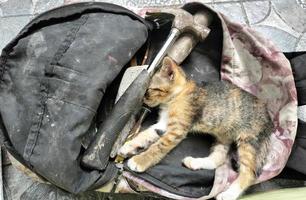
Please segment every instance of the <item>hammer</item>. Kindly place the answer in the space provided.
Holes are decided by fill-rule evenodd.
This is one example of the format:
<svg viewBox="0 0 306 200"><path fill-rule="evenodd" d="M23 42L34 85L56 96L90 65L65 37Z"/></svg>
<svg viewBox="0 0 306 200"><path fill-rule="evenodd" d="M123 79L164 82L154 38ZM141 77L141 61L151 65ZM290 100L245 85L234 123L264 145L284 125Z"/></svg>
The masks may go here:
<svg viewBox="0 0 306 200"><path fill-rule="evenodd" d="M200 11L193 15L186 11L181 9L172 9L161 9L158 15L165 13L174 15L174 19L173 21L171 30L167 40L152 62L148 68L148 72L152 74L156 70L160 63L167 53L177 64L181 64L181 63L190 53L193 48L199 41L203 41L208 35L210 31L208 27L211 21L211 17L207 10ZM149 15L153 15L156 13L149 13Z"/></svg>
<svg viewBox="0 0 306 200"><path fill-rule="evenodd" d="M170 14L174 16L171 31L166 41L147 69L143 69L135 79L129 86L117 102L109 116L99 128L94 139L86 150L82 159L82 164L92 169L103 170L106 168L112 150L110 147L114 145L118 136L131 117L138 112L141 107L143 97L149 84L149 82L154 73L159 67L162 60L168 52L170 57L179 64L187 57L197 42L205 39L210 31L207 27L211 21L211 17L207 11L202 11L195 14L195 17L185 10L179 9L163 9L156 13L152 13L149 15L154 15L161 16L162 13ZM136 124L140 126L147 113L147 109L143 109L140 118ZM138 130L140 129L134 126L133 130ZM179 38L180 34L182 37Z"/></svg>

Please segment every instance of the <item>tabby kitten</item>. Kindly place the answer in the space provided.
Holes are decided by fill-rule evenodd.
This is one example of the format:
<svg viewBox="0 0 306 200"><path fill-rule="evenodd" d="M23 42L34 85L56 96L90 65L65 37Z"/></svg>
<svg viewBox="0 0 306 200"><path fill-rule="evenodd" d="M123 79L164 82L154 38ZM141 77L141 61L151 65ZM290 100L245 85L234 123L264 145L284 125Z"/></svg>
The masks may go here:
<svg viewBox="0 0 306 200"><path fill-rule="evenodd" d="M193 170L206 169L214 169L225 163L229 149L231 144L236 144L239 161L239 176L230 186L227 190L216 197L221 200L237 199L244 190L254 183L256 176L263 166L268 152L270 134L273 129L273 124L267 112L265 104L255 97L232 84L224 81L207 83L201 88L197 86L192 80L188 80L182 69L173 61L170 58L166 57L161 68L152 78L144 99L144 103L151 107L160 106L160 114L158 123L153 125L128 142L120 149L119 154L123 156L128 156L136 154L140 148L146 148L152 144L147 150L129 159L127 164L130 169L137 172L143 172L160 161L169 152L181 142L186 136L188 132L192 131L210 134L215 137L217 141L208 157L200 158L187 157L182 161L185 166ZM160 130L165 132L161 137L157 132Z"/></svg>

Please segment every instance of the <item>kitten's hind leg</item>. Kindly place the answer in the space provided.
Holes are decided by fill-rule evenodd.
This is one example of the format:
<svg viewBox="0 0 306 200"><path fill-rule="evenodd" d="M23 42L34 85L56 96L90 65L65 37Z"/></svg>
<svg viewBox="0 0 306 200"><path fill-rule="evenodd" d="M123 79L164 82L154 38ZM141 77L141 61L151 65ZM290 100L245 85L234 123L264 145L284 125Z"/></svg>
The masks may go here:
<svg viewBox="0 0 306 200"><path fill-rule="evenodd" d="M229 145L225 144L217 143L212 148L212 150L209 156L208 157L200 158L187 157L183 159L183 164L188 168L193 170L208 169L214 169L220 166L225 162L229 149Z"/></svg>
<svg viewBox="0 0 306 200"><path fill-rule="evenodd" d="M148 148L151 144L158 140L160 136L158 135L157 131L154 127L154 125L150 127L142 132L139 133L136 137L129 141L124 144L119 150L118 154L124 157L129 157L138 153L140 150Z"/></svg>
<svg viewBox="0 0 306 200"><path fill-rule="evenodd" d="M255 174L256 170L256 157L257 151L254 147L250 142L243 142L243 141L238 143L238 151L240 167L239 168L239 175L237 179L232 183L226 191L219 194L216 199L219 200L235 200L250 186L254 183L256 176Z"/></svg>

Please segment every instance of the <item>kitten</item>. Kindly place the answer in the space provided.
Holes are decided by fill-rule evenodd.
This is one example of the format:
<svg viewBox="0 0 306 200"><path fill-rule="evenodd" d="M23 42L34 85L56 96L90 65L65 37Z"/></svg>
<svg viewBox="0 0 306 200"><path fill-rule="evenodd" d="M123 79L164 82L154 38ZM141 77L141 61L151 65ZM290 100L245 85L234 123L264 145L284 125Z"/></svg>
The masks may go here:
<svg viewBox="0 0 306 200"><path fill-rule="evenodd" d="M183 160L183 164L188 168L193 170L206 169L214 169L225 163L229 149L231 144L235 143L237 147L237 151L239 159L239 175L236 181L234 181L226 191L218 195L216 199L237 199L245 189L254 183L256 176L260 171L264 165L267 154L270 141L270 134L273 130L273 124L267 112L266 105L254 96L242 90L229 82L223 81L209 83L205 83L203 87L198 87L192 80L188 80L183 70L173 61L170 58L166 57L161 68L152 78L144 99L144 103L151 107L160 106L160 118L157 124L153 125L128 142L120 149L119 154L123 156L128 156L136 154L140 148L146 148L151 145L147 150L133 157L128 160L128 167L132 170L138 172L143 172L160 161L169 152L179 144L186 136L188 132L192 131L210 134L215 137L217 141L208 157L200 158L187 157ZM158 130L165 131L163 135L159 137Z"/></svg>

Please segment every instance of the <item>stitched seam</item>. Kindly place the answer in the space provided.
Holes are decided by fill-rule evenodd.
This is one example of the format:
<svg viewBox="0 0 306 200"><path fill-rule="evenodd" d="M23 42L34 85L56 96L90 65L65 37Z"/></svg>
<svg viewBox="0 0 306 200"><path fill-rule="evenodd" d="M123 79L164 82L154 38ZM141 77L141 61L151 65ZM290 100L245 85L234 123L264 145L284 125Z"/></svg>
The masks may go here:
<svg viewBox="0 0 306 200"><path fill-rule="evenodd" d="M34 146L36 143L38 135L38 133L41 127L44 114L45 113L46 105L45 106L47 93L45 86L41 83L40 86L40 92L42 93L40 102L42 103L39 105L40 109L34 118L33 123L30 129L26 145L25 144L24 155L24 159L30 163L30 156L31 156L34 149Z"/></svg>
<svg viewBox="0 0 306 200"><path fill-rule="evenodd" d="M34 121L29 134L23 155L26 161L28 161L31 165L31 163L30 159L32 155L37 142L44 115L46 111L46 102L48 97L50 81L49 80L46 82L42 82L40 85L42 95L41 96L41 103L40 105L41 109L36 116L36 120L32 120ZM66 38L55 54L53 58L49 64L50 65L52 66L53 63L57 63L62 57L67 50L68 50L75 39L77 34L80 29L86 22L88 18L88 15L83 15L80 19L79 21L75 22L75 24L71 29L66 35ZM51 73L54 71L51 67ZM47 70L47 65L46 68Z"/></svg>

